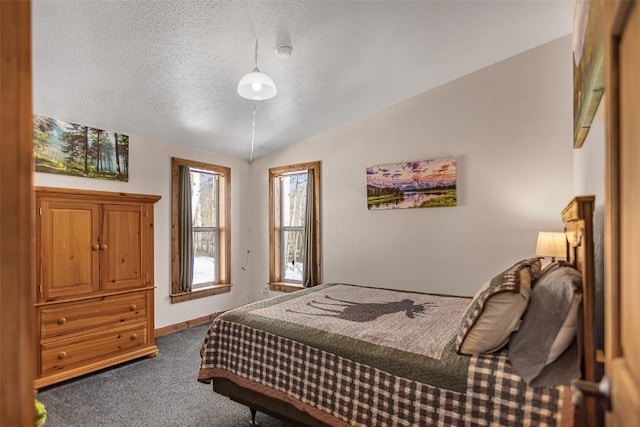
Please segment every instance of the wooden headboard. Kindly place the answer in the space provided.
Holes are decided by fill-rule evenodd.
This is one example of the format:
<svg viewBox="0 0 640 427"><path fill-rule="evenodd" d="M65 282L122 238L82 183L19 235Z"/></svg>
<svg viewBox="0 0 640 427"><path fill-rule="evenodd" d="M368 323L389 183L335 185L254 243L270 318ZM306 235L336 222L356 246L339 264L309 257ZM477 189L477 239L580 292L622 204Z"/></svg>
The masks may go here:
<svg viewBox="0 0 640 427"><path fill-rule="evenodd" d="M568 242L567 252L567 260L581 273L583 286L582 321L582 332L578 338L582 349L582 366L583 380L597 383L602 375L602 367L598 363L596 356L597 350L595 342L595 334L594 327L596 302L593 222L594 204L595 196L577 196L569 203L561 213ZM592 400L587 400L585 406L586 410L581 414L588 420L595 420L599 417L596 406Z"/></svg>

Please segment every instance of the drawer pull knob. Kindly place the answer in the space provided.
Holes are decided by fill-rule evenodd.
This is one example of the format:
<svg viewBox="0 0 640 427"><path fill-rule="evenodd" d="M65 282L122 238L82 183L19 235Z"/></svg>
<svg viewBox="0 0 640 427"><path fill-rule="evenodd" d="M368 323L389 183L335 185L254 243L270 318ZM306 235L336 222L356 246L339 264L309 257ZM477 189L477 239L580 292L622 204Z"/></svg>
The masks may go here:
<svg viewBox="0 0 640 427"><path fill-rule="evenodd" d="M132 341L137 339L137 333L136 335L135 333L131 335L131 339Z"/></svg>
<svg viewBox="0 0 640 427"><path fill-rule="evenodd" d="M62 359L66 358L67 354L67 353L63 351L58 354L58 359Z"/></svg>
<svg viewBox="0 0 640 427"><path fill-rule="evenodd" d="M129 307L131 311L135 311L137 309L137 305L135 304L133 304Z"/></svg>
<svg viewBox="0 0 640 427"><path fill-rule="evenodd" d="M62 317L57 320L58 325L64 325L66 322L66 318Z"/></svg>
<svg viewBox="0 0 640 427"><path fill-rule="evenodd" d="M92 244L92 248L94 251L98 251L100 247L99 246L98 244L94 244L93 246Z"/></svg>
<svg viewBox="0 0 640 427"><path fill-rule="evenodd" d="M108 245L104 244L100 246L100 250L104 251L107 250L107 246Z"/></svg>

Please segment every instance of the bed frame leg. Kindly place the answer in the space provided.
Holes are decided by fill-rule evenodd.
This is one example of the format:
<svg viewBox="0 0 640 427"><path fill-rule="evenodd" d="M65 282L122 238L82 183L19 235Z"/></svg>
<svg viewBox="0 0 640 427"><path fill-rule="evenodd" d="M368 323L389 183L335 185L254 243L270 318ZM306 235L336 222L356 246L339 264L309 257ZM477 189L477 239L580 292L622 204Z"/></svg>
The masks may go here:
<svg viewBox="0 0 640 427"><path fill-rule="evenodd" d="M250 426L255 426L257 427L258 425L255 420L257 412L257 410L253 408L250 408L251 415L251 419Z"/></svg>

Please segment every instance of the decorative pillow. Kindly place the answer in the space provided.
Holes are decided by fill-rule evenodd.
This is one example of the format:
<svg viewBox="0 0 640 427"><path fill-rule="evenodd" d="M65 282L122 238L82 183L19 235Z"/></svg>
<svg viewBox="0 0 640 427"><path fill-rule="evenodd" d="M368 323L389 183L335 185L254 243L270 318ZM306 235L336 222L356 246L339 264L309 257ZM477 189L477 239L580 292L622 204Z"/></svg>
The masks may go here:
<svg viewBox="0 0 640 427"><path fill-rule="evenodd" d="M582 284L580 279L578 291L576 292L568 314L550 349L548 358L546 364L550 363L557 359L569 346L573 340L577 331L578 321L578 312L582 299L581 288L582 290ZM544 267L538 277L532 284L533 289L537 283L543 283L543 286L547 286L550 279L541 280L544 276L561 268L566 268L579 274L568 261L559 260L548 264Z"/></svg>
<svg viewBox="0 0 640 427"><path fill-rule="evenodd" d="M490 280L477 292L465 313L463 317L460 330L456 338L456 351L461 354L477 354L494 352L500 349L507 343L512 332L517 329L522 315L526 309L531 289L531 278L540 274L541 262L538 258L532 258L519 262Z"/></svg>
<svg viewBox="0 0 640 427"><path fill-rule="evenodd" d="M580 273L571 267L560 265L541 276L533 288L528 309L524 316L520 327L513 335L510 340L508 356L515 370L528 384L538 377L546 366L550 364L545 373L550 379L545 385L554 385L568 383L578 370L578 360L566 360L555 369L551 366L574 341L578 325L579 308L582 300L582 283Z"/></svg>
<svg viewBox="0 0 640 427"><path fill-rule="evenodd" d="M562 260L551 262L543 267L539 274L535 277L533 279L532 287L534 287L541 278L546 275L556 270L561 267L569 267L573 268L569 262Z"/></svg>

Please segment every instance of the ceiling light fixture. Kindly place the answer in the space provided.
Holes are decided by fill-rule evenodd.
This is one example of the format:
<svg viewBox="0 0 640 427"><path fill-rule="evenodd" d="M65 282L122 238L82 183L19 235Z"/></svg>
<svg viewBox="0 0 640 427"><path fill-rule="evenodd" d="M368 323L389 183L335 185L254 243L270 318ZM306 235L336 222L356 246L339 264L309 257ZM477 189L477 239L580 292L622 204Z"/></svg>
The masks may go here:
<svg viewBox="0 0 640 427"><path fill-rule="evenodd" d="M277 93L277 89L274 82L270 77L259 70L257 65L258 47L258 41L256 38L255 53L255 67L252 72L245 74L241 79L238 84L237 90L238 94L244 98L252 100L266 100L274 97Z"/></svg>

